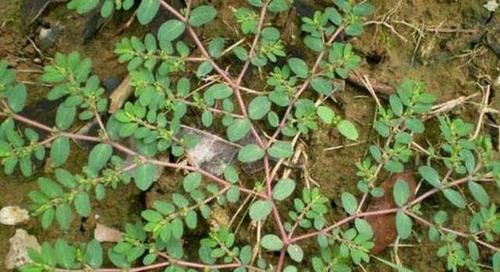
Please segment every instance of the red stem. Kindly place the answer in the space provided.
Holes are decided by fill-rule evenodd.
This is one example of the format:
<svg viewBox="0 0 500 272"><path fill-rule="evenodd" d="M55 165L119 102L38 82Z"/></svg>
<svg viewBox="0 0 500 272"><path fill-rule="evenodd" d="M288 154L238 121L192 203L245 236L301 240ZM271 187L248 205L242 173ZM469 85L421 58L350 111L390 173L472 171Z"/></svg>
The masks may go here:
<svg viewBox="0 0 500 272"><path fill-rule="evenodd" d="M278 136L280 132L286 124L288 115L290 114L296 102L309 85L311 81L312 77L309 77L301 86L299 90L295 95L284 114L280 124L272 136L268 143L268 147L275 141ZM325 54L325 50L323 50L318 56L316 61L310 73L314 75L314 74L318 68L321 61ZM341 25L336 31L330 38L327 43L327 45L331 44L336 38L344 29Z"/></svg>
<svg viewBox="0 0 500 272"><path fill-rule="evenodd" d="M290 239L290 243L294 243L308 238L313 237L319 234L325 234L330 231L358 218L369 216L381 215L385 214L394 213L400 210L400 209L405 210L409 209L412 206L419 203L438 192L442 190L435 188L428 191L417 198L403 207L399 208L394 208L382 210L367 212L362 212L346 217L332 225L329 226L319 231L311 232ZM465 177L449 183L441 188L444 189L460 185L469 181L472 177ZM489 180L482 180L485 181L491 181Z"/></svg>

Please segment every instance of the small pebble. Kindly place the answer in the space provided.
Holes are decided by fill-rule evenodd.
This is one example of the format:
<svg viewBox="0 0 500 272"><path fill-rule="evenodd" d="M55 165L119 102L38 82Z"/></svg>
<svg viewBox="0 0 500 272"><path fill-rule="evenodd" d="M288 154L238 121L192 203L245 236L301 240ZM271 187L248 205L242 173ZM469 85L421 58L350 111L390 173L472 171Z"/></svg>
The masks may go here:
<svg viewBox="0 0 500 272"><path fill-rule="evenodd" d="M20 223L24 222L30 219L30 217L28 211L19 207L15 206L4 206L0 211L0 224L9 225L16 225Z"/></svg>
<svg viewBox="0 0 500 272"><path fill-rule="evenodd" d="M113 242L115 243L120 241L121 239L122 233L119 231L113 228L111 228L99 223L98 222L94 231L94 237L97 241L102 242Z"/></svg>
<svg viewBox="0 0 500 272"><path fill-rule="evenodd" d="M31 260L28 255L28 249L31 248L37 251L40 251L40 246L37 240L34 236L28 234L27 230L21 229L17 229L14 236L9 239L10 246L8 254L6 255L4 263L7 269L11 270L19 268L28 263L32 261Z"/></svg>

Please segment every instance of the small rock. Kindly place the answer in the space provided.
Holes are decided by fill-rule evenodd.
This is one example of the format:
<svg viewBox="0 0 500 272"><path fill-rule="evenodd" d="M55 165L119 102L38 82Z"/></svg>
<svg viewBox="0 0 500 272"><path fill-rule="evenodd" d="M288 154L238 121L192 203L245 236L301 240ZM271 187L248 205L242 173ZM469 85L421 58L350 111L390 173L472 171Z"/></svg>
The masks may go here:
<svg viewBox="0 0 500 272"><path fill-rule="evenodd" d="M60 37L62 32L62 28L58 25L48 28L41 28L38 38L39 42L40 50L44 51L48 49L54 45L59 37Z"/></svg>
<svg viewBox="0 0 500 272"><path fill-rule="evenodd" d="M20 267L32 261L31 260L28 255L28 249L31 248L37 251L40 251L40 246L37 240L34 236L28 234L27 230L21 229L17 229L15 235L9 239L10 247L9 251L5 259L5 265L7 269L12 270Z"/></svg>
<svg viewBox="0 0 500 272"><path fill-rule="evenodd" d="M27 221L30 217L28 211L19 207L15 206L4 206L0 211L0 223L6 225L16 225L23 222Z"/></svg>
<svg viewBox="0 0 500 272"><path fill-rule="evenodd" d="M97 223L94 232L94 237L97 241L102 242L111 242L115 243L120 241L121 239L122 233L119 231L113 228L111 228L99 223Z"/></svg>

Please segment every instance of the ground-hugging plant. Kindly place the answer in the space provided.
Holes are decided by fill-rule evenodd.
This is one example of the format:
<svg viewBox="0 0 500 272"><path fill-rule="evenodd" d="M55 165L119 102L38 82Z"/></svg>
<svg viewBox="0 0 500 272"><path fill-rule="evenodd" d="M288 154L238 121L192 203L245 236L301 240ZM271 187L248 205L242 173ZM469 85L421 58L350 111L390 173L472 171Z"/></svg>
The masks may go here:
<svg viewBox="0 0 500 272"><path fill-rule="evenodd" d="M163 0L142 0L137 11L139 22L146 25L162 8L175 17L165 22L156 34L121 39L115 50L120 62L126 63L135 95L105 122L102 117L108 108L108 100L97 76L91 74L91 61L76 53L56 55L53 64L45 67L41 81L53 85L47 99L63 101L58 106L54 128L18 115L24 106L27 92L23 85L15 83L15 71L0 62L0 94L2 99L4 120L0 126L0 154L5 173L10 175L18 167L25 177L33 174L33 160L43 160L48 157L55 168L54 176L38 178L39 189L28 194L33 202L30 214L40 217L42 228L49 228L55 220L63 230L70 228L75 216L88 217L91 213L92 201L105 199L107 191L133 181L139 190L147 191L157 179L159 168L165 167L184 171L185 175L179 190L141 212L142 222L126 223L121 240L105 253L102 245L94 239L83 245L71 245L61 238L52 245L45 242L39 252L30 251L31 262L23 267L21 271L149 271L153 270L176 271L224 270L241 271L347 271L374 258L404 272L408 269L370 254L373 243L373 230L364 217L394 213L399 240L410 239L415 221L427 227L429 239L440 243L437 254L445 258L448 270L466 269L479 272L486 256L493 256L493 267L499 267L500 253L494 243L500 231L500 221L487 190L500 185L500 162L494 159L490 139L486 137L471 138L472 126L458 118L438 117L441 140L425 148L414 142L414 136L423 133L435 97L426 92L423 83L406 80L397 89L397 93L389 97L387 106L380 105L373 127L379 136L363 160L357 164L359 193L342 192L340 201L347 215L333 223L329 218L329 200L316 185L277 176L283 171L299 137L309 135L320 127L334 127L349 140L357 140L358 133L354 125L333 110L325 101L334 90L334 79L343 79L361 63L350 43L339 38L342 33L348 37L363 34L363 18L373 13L373 6L364 2L357 4L344 0L334 0L332 6L314 13L311 18L302 18L303 42L315 57L314 63L288 54L279 29L267 23L274 14L288 10L291 4L288 0L249 0L233 12L245 42L228 45L228 37L213 37L205 43L195 30L217 18L217 10L209 5L190 6L179 12ZM182 128L191 127L193 123L201 123L199 128L215 133L223 128L225 141L239 144L237 159L241 164L262 161L264 170L256 182L239 179L242 174L236 164L226 164L220 176L196 165L188 153L200 140L192 134L182 133ZM368 197L381 197L380 178L385 174L402 173L416 155L426 158L415 171L423 180L419 187L424 191L413 198L406 180L397 180L393 193L397 207L374 211L364 211ZM235 224L213 226L208 230L198 221L209 219L214 203L239 209L235 216L255 225L255 234L245 240ZM425 205L425 199L441 196L470 216L468 229L462 232L447 227L447 212L433 210ZM70 139L96 142L81 173L75 174L63 168L71 152ZM131 9L134 1L73 1L67 5L84 14L102 2L102 16L109 16L113 9ZM101 129L97 137L71 132L76 120L95 120ZM251 69L257 71L251 75L265 86L262 90L253 90L243 84ZM220 66L228 55L234 55L229 70ZM195 229L203 231L203 238L198 241L190 233ZM32 128L45 131L49 135L43 140ZM134 147L125 146L123 139L133 139ZM103 268L106 257L115 268ZM187 241L197 252L185 251ZM188 34L191 43L184 42L182 34Z"/></svg>

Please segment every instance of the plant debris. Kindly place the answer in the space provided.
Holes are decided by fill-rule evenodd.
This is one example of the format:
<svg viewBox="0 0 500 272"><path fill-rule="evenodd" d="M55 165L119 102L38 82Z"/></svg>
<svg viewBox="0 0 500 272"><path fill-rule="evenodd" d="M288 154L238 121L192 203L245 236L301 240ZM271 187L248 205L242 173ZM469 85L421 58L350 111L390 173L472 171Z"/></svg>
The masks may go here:
<svg viewBox="0 0 500 272"><path fill-rule="evenodd" d="M410 196L408 201L412 201L415 197L416 185L415 179L412 170L408 170L398 174L394 174L380 185L384 192L383 196L379 198L373 198L370 202L368 206L367 212L391 209L396 208L397 206L394 200L393 193L393 187L398 180L403 180L408 183L410 190ZM374 254L380 253L394 241L397 236L397 233L395 221L395 213L387 214L366 217L367 222L371 225L374 236L374 246L371 251Z"/></svg>

